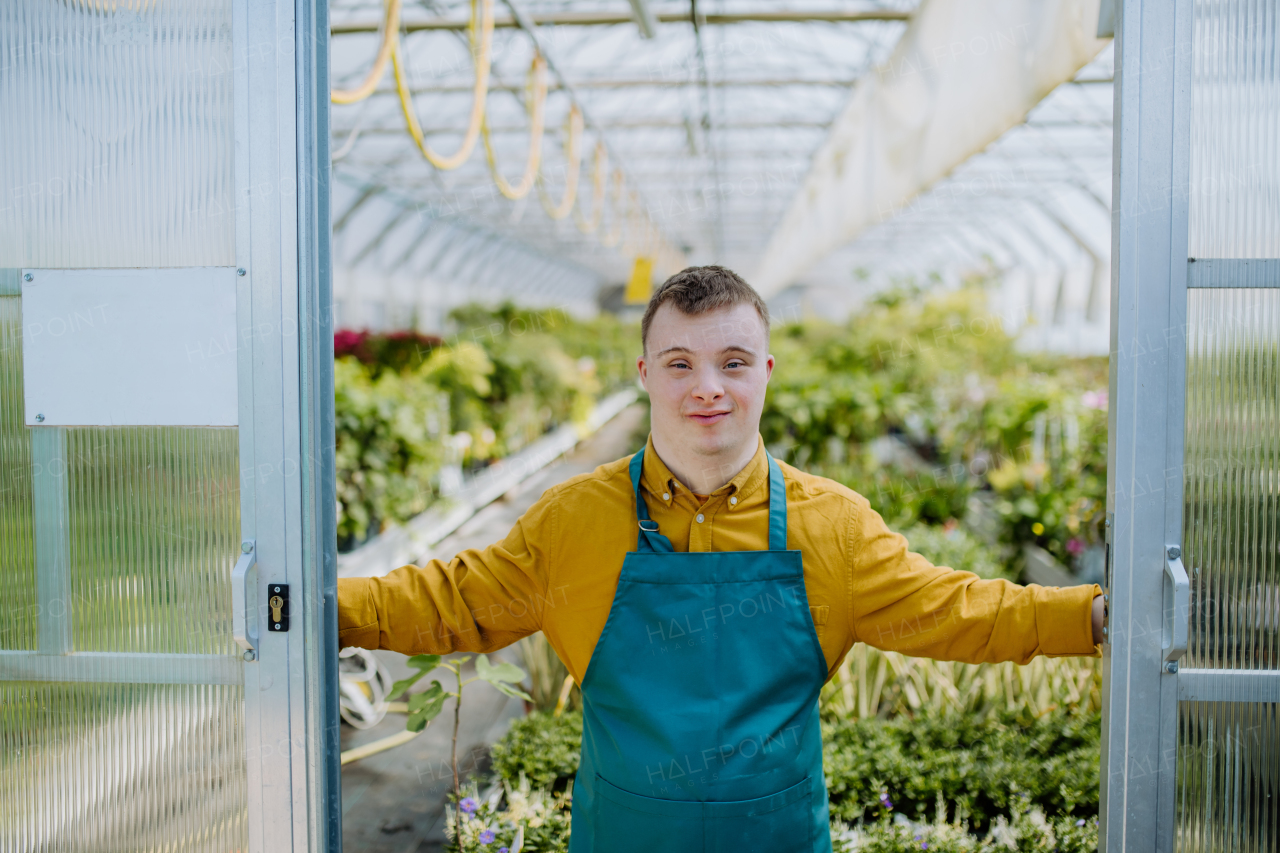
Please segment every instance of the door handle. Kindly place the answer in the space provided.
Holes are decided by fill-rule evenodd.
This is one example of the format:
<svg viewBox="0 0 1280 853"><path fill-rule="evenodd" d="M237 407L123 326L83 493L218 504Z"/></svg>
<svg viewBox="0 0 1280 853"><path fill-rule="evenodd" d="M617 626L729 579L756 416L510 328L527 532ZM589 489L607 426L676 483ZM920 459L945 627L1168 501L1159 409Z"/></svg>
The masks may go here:
<svg viewBox="0 0 1280 853"><path fill-rule="evenodd" d="M242 554L232 571L232 596L233 636L236 643L246 652L245 659L252 660L249 655L253 654L258 636L256 629L256 613L249 606L250 575L256 564L256 544L254 540L245 540L242 544Z"/></svg>
<svg viewBox="0 0 1280 853"><path fill-rule="evenodd" d="M1165 666L1166 671L1177 672L1177 661L1187 652L1189 627L1189 601L1190 587L1189 578L1181 560L1181 551L1179 546L1169 546L1166 550L1166 557L1164 571L1173 584L1173 609L1171 614L1166 614L1163 635L1163 660L1169 664Z"/></svg>

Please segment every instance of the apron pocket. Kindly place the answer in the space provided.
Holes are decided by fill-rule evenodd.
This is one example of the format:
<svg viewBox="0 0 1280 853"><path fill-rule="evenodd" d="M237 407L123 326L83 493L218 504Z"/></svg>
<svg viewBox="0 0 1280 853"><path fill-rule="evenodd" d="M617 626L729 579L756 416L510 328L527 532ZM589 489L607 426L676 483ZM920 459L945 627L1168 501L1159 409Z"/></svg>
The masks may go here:
<svg viewBox="0 0 1280 853"><path fill-rule="evenodd" d="M792 853L808 853L814 849L813 830L811 776L778 793L750 800L715 802L681 801L646 797L625 791L597 775L595 787L596 812L593 828L595 835L593 849L618 853Z"/></svg>

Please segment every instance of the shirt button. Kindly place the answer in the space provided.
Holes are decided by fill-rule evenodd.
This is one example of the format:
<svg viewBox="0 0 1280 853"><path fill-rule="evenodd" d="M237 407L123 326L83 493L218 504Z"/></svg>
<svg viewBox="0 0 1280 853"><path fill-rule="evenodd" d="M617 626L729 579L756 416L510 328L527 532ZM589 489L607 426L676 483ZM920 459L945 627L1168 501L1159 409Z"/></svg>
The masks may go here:
<svg viewBox="0 0 1280 853"><path fill-rule="evenodd" d="M704 516L703 514L699 514L696 517L696 521L701 524L704 520Z"/></svg>
<svg viewBox="0 0 1280 853"><path fill-rule="evenodd" d="M665 492L664 492L662 496L663 500L665 501L669 501L670 499L670 494Z"/></svg>
<svg viewBox="0 0 1280 853"><path fill-rule="evenodd" d="M734 497L730 497L729 502L732 505L736 505L737 501L737 499L735 495Z"/></svg>

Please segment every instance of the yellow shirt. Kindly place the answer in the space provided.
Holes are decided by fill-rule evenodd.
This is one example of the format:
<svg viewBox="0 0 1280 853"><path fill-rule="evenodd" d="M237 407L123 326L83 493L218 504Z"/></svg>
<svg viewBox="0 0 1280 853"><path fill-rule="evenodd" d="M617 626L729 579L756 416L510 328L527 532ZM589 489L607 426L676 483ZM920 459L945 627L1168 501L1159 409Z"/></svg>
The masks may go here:
<svg viewBox="0 0 1280 853"><path fill-rule="evenodd" d="M481 550L465 550L450 560L399 568L382 578L338 579L339 636L342 644L399 651L406 654L492 651L541 630L580 684L611 606L625 554L636 548L638 531L627 457L548 489L501 541ZM916 656L971 662L1028 661L1035 656L1094 656L1090 606L1098 586L1056 588L980 579L972 573L936 566L909 550L906 538L889 530L863 496L835 482L780 464L787 483L788 547L802 551L807 599L831 677L855 641ZM768 469L762 441L749 465L701 506L691 491L677 481L659 457L649 439L641 484L650 514L676 551L767 550Z"/></svg>

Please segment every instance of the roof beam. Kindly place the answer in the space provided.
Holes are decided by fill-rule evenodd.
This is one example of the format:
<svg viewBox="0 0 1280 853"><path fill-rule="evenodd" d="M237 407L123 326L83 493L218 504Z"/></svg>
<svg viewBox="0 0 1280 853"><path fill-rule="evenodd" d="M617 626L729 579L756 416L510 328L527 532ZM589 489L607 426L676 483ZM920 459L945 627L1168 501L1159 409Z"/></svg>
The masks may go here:
<svg viewBox="0 0 1280 853"><path fill-rule="evenodd" d="M1084 24L1091 0L1059 0L1049 3L1026 0L933 0L923 4L889 59L860 82L814 158L811 170L773 234L751 281L766 298L786 287L822 258L876 224L889 211L902 208L1018 124L1058 85L1072 80L1105 46Z"/></svg>
<svg viewBox="0 0 1280 853"><path fill-rule="evenodd" d="M831 122L789 119L784 117L769 121L726 122L717 125L716 130L752 130L767 129L796 130L827 130ZM609 132L630 129L685 129L685 123L680 120L639 120L614 123L600 122L601 128ZM360 129L361 136L376 135L408 135L402 126ZM528 136L530 129L526 126L500 126L489 128L490 134L517 134ZM467 128L423 128L424 135L452 134L462 136ZM353 127L332 128L333 136L344 136L352 132Z"/></svg>
<svg viewBox="0 0 1280 853"><path fill-rule="evenodd" d="M658 21L653 12L648 0L629 0L639 29L644 38L651 39L655 37L658 25Z"/></svg>
<svg viewBox="0 0 1280 853"><path fill-rule="evenodd" d="M857 81L851 78L792 78L732 79L713 80L708 83L713 88L770 88L803 87L851 89ZM686 80L631 78L603 79L576 79L572 84L575 89L670 88L683 88L692 84ZM474 84L421 87L412 87L408 90L412 96L443 94L474 94ZM527 88L523 85L491 83L488 90L523 94ZM374 95L399 95L394 87L385 87L374 90ZM548 92L563 90L564 86L558 82L553 81L548 84Z"/></svg>
<svg viewBox="0 0 1280 853"><path fill-rule="evenodd" d="M699 17L699 23L722 25L757 22L778 23L786 22L817 23L855 23L879 21L909 21L912 13L892 10L852 11L830 10L790 10L735 13L711 13ZM614 12L572 12L563 11L529 15L530 22L536 25L575 26L600 26L636 23L636 17L630 14ZM453 30L466 30L470 24L469 19L455 18L430 18L401 21L401 32ZM333 35L380 32L381 20L344 22L332 24L330 30ZM652 15L658 23L691 23L691 14L662 12ZM514 16L494 16L494 28L515 28L521 26Z"/></svg>

